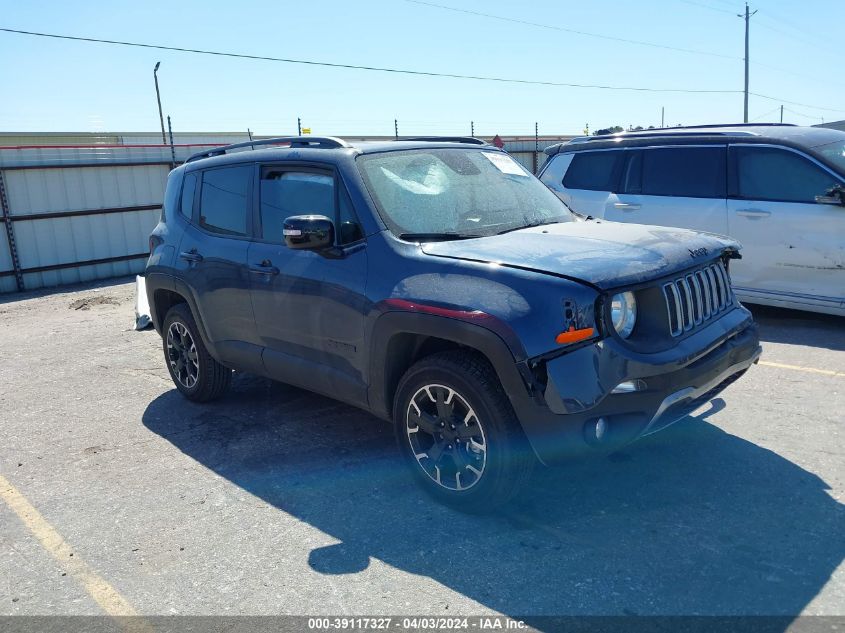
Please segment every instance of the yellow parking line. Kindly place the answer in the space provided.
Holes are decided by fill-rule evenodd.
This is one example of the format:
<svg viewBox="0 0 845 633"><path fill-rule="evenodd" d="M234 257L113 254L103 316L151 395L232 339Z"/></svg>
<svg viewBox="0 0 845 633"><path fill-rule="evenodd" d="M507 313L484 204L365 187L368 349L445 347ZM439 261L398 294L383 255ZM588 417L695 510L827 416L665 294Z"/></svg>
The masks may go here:
<svg viewBox="0 0 845 633"><path fill-rule="evenodd" d="M17 516L48 553L55 559L68 575L78 581L103 610L112 617L137 616L137 612L119 592L93 570L72 548L59 533L23 495L4 477L0 474L0 497ZM144 620L127 620L121 622L127 630L138 631L152 630Z"/></svg>
<svg viewBox="0 0 845 633"><path fill-rule="evenodd" d="M845 372L808 367L764 361L759 361L759 365L772 367L806 372L824 375L845 377Z"/></svg>

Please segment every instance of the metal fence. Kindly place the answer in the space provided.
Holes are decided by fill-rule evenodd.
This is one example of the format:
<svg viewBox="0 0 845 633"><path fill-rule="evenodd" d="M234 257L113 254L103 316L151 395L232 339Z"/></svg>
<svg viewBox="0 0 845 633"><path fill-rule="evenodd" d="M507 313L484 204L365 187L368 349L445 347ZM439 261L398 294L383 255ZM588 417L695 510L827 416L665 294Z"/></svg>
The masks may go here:
<svg viewBox="0 0 845 633"><path fill-rule="evenodd" d="M30 145L0 147L0 219L6 236L0 236L0 293L82 282L142 272L148 252L148 237L160 214L167 174L172 167L174 155L169 146L137 143L133 144L101 144L88 146ZM505 150L530 171L536 174L544 162L543 148L569 137L504 137ZM219 142L244 139L216 139L210 143L199 143L192 137L188 142L174 147L176 164L181 163L188 155Z"/></svg>
<svg viewBox="0 0 845 633"><path fill-rule="evenodd" d="M11 292L87 281L135 273L142 270L148 253L148 236L159 218L167 174L173 165L170 146L130 146L62 147L28 146L0 148L0 219L5 235L0 240L0 292ZM179 146L175 148L177 163L202 146Z"/></svg>

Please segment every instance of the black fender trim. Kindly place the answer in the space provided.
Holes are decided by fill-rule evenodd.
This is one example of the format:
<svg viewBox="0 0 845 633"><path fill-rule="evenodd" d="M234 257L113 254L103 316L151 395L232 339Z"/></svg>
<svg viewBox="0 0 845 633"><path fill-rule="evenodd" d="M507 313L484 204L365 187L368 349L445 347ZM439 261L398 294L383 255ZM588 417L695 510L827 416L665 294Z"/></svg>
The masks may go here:
<svg viewBox="0 0 845 633"><path fill-rule="evenodd" d="M393 363L401 362L391 351L391 342L395 336L407 334L428 336L446 340L470 347L485 355L493 367L515 410L524 409L524 400L530 399L529 388L522 375L513 353L499 335L481 326L452 318L416 312L390 311L382 314L377 318L372 328L368 400L371 411L381 418L392 421L393 390L398 379L395 375Z"/></svg>
<svg viewBox="0 0 845 633"><path fill-rule="evenodd" d="M147 271L145 275L145 285L150 312L151 320L156 331L162 335L162 324L158 317L158 311L154 299L156 291L161 290L166 290L174 293L174 277L170 275L162 273L156 273Z"/></svg>
<svg viewBox="0 0 845 633"><path fill-rule="evenodd" d="M159 321L157 308L155 304L154 297L156 290L164 289L182 296L188 305L193 315L206 348L212 356L219 362L221 357L216 347L210 339L206 329L194 295L188 285L176 277L161 273L146 273L146 283L148 299L151 310L151 319L157 332L162 335L162 325Z"/></svg>

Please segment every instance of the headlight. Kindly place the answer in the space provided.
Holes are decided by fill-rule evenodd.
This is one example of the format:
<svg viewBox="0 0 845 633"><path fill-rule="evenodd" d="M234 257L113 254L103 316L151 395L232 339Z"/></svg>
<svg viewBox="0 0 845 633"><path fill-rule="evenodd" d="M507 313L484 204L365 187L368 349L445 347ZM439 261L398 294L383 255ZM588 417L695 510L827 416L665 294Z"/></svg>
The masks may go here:
<svg viewBox="0 0 845 633"><path fill-rule="evenodd" d="M636 323L637 309L635 296L632 292L628 291L614 295L611 302L611 316L612 324L617 333L623 338L628 338L632 332Z"/></svg>

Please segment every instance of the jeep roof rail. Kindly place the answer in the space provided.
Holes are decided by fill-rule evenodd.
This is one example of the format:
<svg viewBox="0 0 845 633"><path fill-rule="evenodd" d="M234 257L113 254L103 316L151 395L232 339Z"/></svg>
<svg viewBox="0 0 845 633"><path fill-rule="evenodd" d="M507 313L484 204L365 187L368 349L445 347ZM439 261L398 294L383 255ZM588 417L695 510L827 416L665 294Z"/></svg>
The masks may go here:
<svg viewBox="0 0 845 633"><path fill-rule="evenodd" d="M278 137L249 141L227 145L196 153L188 157L185 162L186 163L205 158L223 155L232 150L246 148L255 149L256 146L275 145L286 145L290 147L307 148L348 148L352 146L342 139L334 137L308 136L292 136L290 137Z"/></svg>
<svg viewBox="0 0 845 633"><path fill-rule="evenodd" d="M488 143L482 139L473 137L457 136L419 136L417 137L405 137L394 139L396 141L438 142L453 142L480 145L488 145Z"/></svg>

